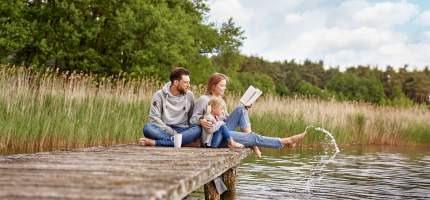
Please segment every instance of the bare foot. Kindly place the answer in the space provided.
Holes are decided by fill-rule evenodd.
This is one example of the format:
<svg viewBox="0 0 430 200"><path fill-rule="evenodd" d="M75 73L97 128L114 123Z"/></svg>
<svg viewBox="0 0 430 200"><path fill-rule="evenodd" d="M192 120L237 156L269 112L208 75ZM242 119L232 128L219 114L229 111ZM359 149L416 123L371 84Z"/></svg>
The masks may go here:
<svg viewBox="0 0 430 200"><path fill-rule="evenodd" d="M155 146L155 140L150 139L146 138L140 138L139 143L140 145L147 146Z"/></svg>
<svg viewBox="0 0 430 200"><path fill-rule="evenodd" d="M232 139L231 138L228 142L228 147L231 148L244 148L244 145L240 143L236 142Z"/></svg>
<svg viewBox="0 0 430 200"><path fill-rule="evenodd" d="M302 132L304 133L297 134L286 138L282 138L282 143L287 147L289 147L294 148L297 144L299 142L305 137L306 133L307 132Z"/></svg>
<svg viewBox="0 0 430 200"><path fill-rule="evenodd" d="M259 159L260 158L261 158L262 153L261 152L259 148L257 147L259 146L253 146L252 149Z"/></svg>

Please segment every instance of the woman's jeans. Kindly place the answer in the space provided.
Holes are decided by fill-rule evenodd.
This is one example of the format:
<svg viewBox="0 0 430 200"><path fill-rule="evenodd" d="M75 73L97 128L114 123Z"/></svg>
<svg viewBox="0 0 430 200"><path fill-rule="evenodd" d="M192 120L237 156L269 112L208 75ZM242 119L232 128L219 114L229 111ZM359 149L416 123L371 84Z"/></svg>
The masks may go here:
<svg viewBox="0 0 430 200"><path fill-rule="evenodd" d="M284 146L281 142L280 138L274 137L270 137L262 136L254 132L248 133L234 131L237 127L241 128L246 128L250 127L250 122L248 112L244 106L238 106L229 116L227 120L226 125L229 130L229 135L237 142L242 144L247 147L255 146L271 148L281 148ZM227 140L223 140L218 147L227 147Z"/></svg>
<svg viewBox="0 0 430 200"><path fill-rule="evenodd" d="M156 125L151 123L148 123L144 125L143 132L144 136L151 139L155 140L156 147L157 146L174 146L174 141L173 136L169 134L165 131L161 129ZM182 145L188 144L191 143L197 139L201 137L201 127L197 125L192 125L188 128L179 127L173 126L169 126L172 128L180 134L182 134Z"/></svg>

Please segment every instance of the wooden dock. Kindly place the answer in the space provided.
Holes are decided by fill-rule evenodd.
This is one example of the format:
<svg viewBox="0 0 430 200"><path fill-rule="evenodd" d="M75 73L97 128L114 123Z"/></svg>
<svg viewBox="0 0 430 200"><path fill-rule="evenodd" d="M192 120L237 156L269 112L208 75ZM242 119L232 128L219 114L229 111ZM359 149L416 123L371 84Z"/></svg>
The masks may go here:
<svg viewBox="0 0 430 200"><path fill-rule="evenodd" d="M249 149L233 149L184 148L176 149L175 148L145 147L137 145L120 145L111 147L99 147L66 151L46 152L31 154L23 154L0 157L0 199L110 199L143 199L147 200L156 199L182 199L188 194L205 184L205 191L214 178L229 171L235 174L233 170L249 153Z"/></svg>

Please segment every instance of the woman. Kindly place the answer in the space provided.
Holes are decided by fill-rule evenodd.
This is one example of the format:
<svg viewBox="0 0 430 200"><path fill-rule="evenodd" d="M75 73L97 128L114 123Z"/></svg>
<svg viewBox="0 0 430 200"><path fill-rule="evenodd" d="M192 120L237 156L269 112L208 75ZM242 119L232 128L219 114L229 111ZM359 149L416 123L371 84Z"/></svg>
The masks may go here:
<svg viewBox="0 0 430 200"><path fill-rule="evenodd" d="M280 148L287 146L294 147L296 143L303 139L305 133L300 134L285 138L270 137L262 136L254 132L252 132L248 112L249 107L239 106L230 114L226 112L222 115L221 119L225 121L226 125L230 131L231 137L237 142L242 144L247 147L252 147L259 158L261 154L257 147ZM205 128L211 128L211 123L204 119L208 102L211 97L223 97L228 81L228 77L226 75L219 73L215 73L210 76L207 85L206 94L201 96L195 103L192 116L190 120L191 124L198 124ZM242 132L234 131L238 126ZM226 147L226 141L221 145Z"/></svg>

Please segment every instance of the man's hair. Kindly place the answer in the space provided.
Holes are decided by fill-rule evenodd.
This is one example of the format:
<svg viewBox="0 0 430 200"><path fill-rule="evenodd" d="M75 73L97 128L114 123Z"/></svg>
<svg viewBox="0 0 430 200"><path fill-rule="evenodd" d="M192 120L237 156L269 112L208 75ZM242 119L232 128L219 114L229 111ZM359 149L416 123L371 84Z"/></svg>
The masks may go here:
<svg viewBox="0 0 430 200"><path fill-rule="evenodd" d="M177 81L181 80L183 75L189 75L189 71L187 69L179 67L176 68L175 68L171 71L170 76L170 80L173 85L174 80L179 80Z"/></svg>

